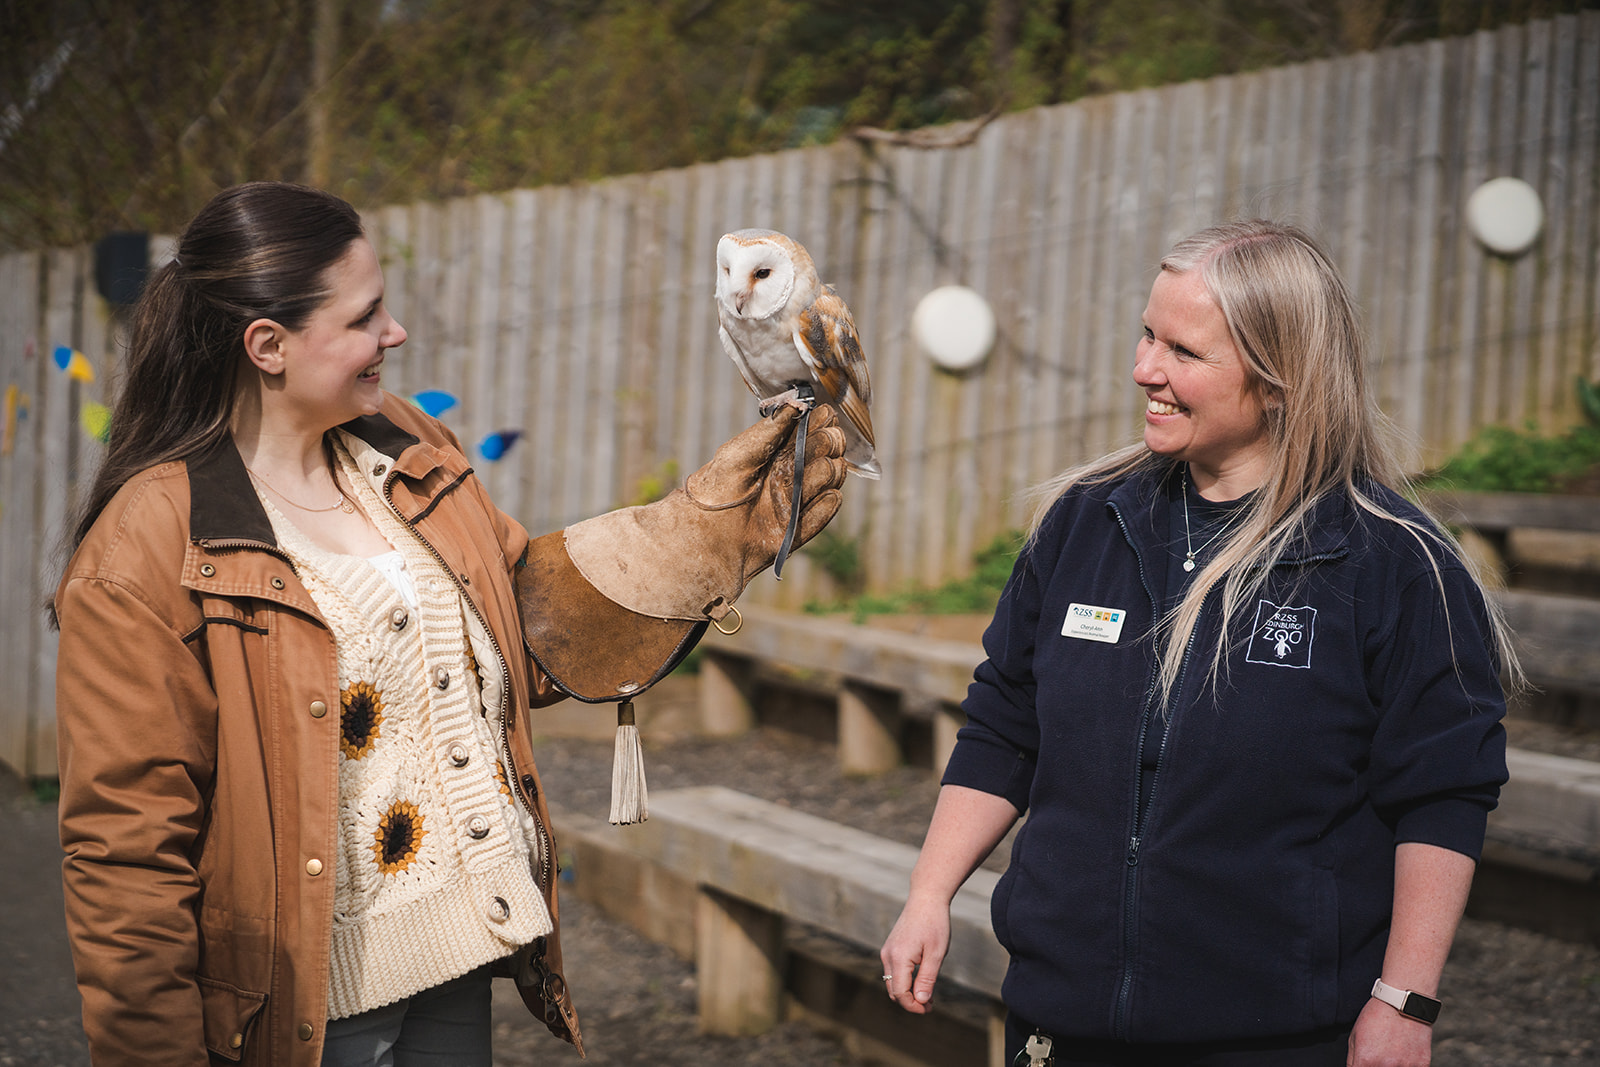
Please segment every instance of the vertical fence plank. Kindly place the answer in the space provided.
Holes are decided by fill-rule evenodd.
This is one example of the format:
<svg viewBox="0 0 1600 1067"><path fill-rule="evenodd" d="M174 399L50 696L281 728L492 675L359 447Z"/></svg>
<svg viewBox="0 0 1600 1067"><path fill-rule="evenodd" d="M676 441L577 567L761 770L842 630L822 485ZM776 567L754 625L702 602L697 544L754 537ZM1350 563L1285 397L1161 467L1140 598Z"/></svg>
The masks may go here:
<svg viewBox="0 0 1600 1067"><path fill-rule="evenodd" d="M1568 216L1568 187L1573 177L1567 162L1573 153L1571 121L1576 54L1575 19L1567 15L1547 25L1552 32L1547 47L1550 67L1545 129L1537 151L1543 164L1539 189L1547 217L1538 258L1557 265L1566 262L1572 220ZM1558 270L1539 270L1537 277L1538 292L1533 313L1539 355L1537 376L1533 390L1534 417L1546 418L1554 412L1559 417L1574 409L1575 394L1571 374L1577 369L1568 363L1564 343L1566 332L1561 323L1562 276Z"/></svg>
<svg viewBox="0 0 1600 1067"><path fill-rule="evenodd" d="M78 402L76 385L49 357L55 347L77 341L77 321L82 309L81 258L88 250L55 250L46 254L41 307L43 318L34 403L30 416L37 420L30 431L37 436L35 478L36 536L32 583L23 604L40 605L55 587L58 562L56 550L64 533L68 502L69 453L78 437ZM57 643L37 609L22 613L26 621L31 663L28 682L32 712L29 722L28 746L23 773L31 775L55 773L54 684Z"/></svg>
<svg viewBox="0 0 1600 1067"><path fill-rule="evenodd" d="M1571 252L1562 272L1564 293L1562 321L1566 327L1570 366L1593 382L1600 379L1600 205L1597 201L1597 178L1600 174L1600 50L1600 12L1586 12L1578 17L1575 36L1579 40L1574 113L1572 120L1574 153L1570 163L1573 180L1570 185Z"/></svg>
<svg viewBox="0 0 1600 1067"><path fill-rule="evenodd" d="M1536 335L1536 319L1540 305L1537 295L1540 265L1538 257L1523 255L1510 264L1506 329L1508 335L1506 381L1511 419L1517 424L1537 417L1538 409L1535 403L1540 375L1540 340ZM1508 143L1515 137L1510 173L1522 178L1535 189L1545 193L1543 154L1545 150L1552 22L1540 21L1523 27L1524 55L1521 63L1523 88L1520 112L1512 119L1514 132L1507 130ZM1545 240L1550 240L1550 200L1544 195L1546 218Z"/></svg>
<svg viewBox="0 0 1600 1067"><path fill-rule="evenodd" d="M532 422L534 417L529 386L536 375L535 318L537 250L535 240L538 201L533 191L521 190L508 195L506 206L506 257L503 314L496 330L498 356L503 368L497 396L498 427L518 430L525 435L507 463L506 475L500 481L494 499L503 511L526 524L525 503L534 464L532 454Z"/></svg>
<svg viewBox="0 0 1600 1067"><path fill-rule="evenodd" d="M34 471L38 470L39 412L34 402L40 375L49 355L39 334L39 284L43 253L17 253L0 257L0 385L5 405L0 433L0 586L7 606L0 643L0 669L14 683L0 690L0 759L17 772L29 773L29 730L36 713L31 647L31 611L34 563L39 547Z"/></svg>

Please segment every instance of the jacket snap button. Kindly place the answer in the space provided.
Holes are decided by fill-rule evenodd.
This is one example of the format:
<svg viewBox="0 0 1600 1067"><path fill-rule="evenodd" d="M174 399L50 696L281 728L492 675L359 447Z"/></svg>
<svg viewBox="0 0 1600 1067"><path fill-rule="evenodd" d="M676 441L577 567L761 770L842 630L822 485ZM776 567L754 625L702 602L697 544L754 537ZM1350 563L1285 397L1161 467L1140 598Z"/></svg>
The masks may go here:
<svg viewBox="0 0 1600 1067"><path fill-rule="evenodd" d="M382 476L388 469L386 464L383 463L379 463L374 466L372 471L374 476Z"/></svg>
<svg viewBox="0 0 1600 1067"><path fill-rule="evenodd" d="M468 751L464 745L457 741L451 745L448 751L448 756L452 764L458 768L466 766L469 762L470 757Z"/></svg>
<svg viewBox="0 0 1600 1067"><path fill-rule="evenodd" d="M318 700L312 702L309 706L309 712L312 717L320 719L325 716L327 710L327 706L325 702Z"/></svg>
<svg viewBox="0 0 1600 1067"><path fill-rule="evenodd" d="M309 876L318 876L323 870L323 864L320 859L312 858L306 864L306 870Z"/></svg>
<svg viewBox="0 0 1600 1067"><path fill-rule="evenodd" d="M509 920L511 912L508 902L503 898L496 896L492 900L486 910L489 919L497 923L503 923Z"/></svg>
<svg viewBox="0 0 1600 1067"><path fill-rule="evenodd" d="M215 573L215 567L208 563L200 566L200 574L205 577L212 577Z"/></svg>
<svg viewBox="0 0 1600 1067"><path fill-rule="evenodd" d="M242 1033L234 1033L229 1039L229 1046L234 1049L241 1048L244 1040Z"/></svg>
<svg viewBox="0 0 1600 1067"><path fill-rule="evenodd" d="M304 1041L310 1041L314 1035L314 1030L311 1024L307 1022L300 1025L298 1029L298 1037Z"/></svg>
<svg viewBox="0 0 1600 1067"><path fill-rule="evenodd" d="M450 673L445 667L436 668L435 677L435 684L440 690L444 690L448 688L450 683Z"/></svg>
<svg viewBox="0 0 1600 1067"><path fill-rule="evenodd" d="M281 590L285 588L285 584L282 578L278 577L273 577L270 581L271 586L276 590Z"/></svg>
<svg viewBox="0 0 1600 1067"><path fill-rule="evenodd" d="M481 840L489 834L489 825L487 819L481 815L473 815L468 822L468 833L474 840Z"/></svg>
<svg viewBox="0 0 1600 1067"><path fill-rule="evenodd" d="M406 625L409 619L407 611L402 608L397 608L391 613L390 624L393 629L397 631L403 629Z"/></svg>

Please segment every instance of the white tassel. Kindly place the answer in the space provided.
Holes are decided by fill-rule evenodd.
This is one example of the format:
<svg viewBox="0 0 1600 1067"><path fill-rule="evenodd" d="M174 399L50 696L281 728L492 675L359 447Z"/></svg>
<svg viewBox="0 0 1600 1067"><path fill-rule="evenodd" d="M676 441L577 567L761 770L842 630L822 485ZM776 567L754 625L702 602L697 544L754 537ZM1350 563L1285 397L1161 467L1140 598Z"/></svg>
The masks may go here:
<svg viewBox="0 0 1600 1067"><path fill-rule="evenodd" d="M625 825L647 821L647 791L642 750L632 700L624 700L618 704L618 726L615 740L611 799L610 824Z"/></svg>

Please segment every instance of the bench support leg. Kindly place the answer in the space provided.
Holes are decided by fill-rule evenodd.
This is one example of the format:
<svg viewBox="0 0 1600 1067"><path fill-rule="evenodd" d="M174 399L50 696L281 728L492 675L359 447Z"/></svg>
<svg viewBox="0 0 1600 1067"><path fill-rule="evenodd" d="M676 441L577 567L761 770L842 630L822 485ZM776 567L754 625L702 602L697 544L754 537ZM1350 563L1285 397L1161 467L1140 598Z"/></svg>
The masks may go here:
<svg viewBox="0 0 1600 1067"><path fill-rule="evenodd" d="M847 680L843 685L838 700L838 748L842 771L852 774L877 774L896 768L902 762L898 735L899 721L899 698L895 693Z"/></svg>
<svg viewBox="0 0 1600 1067"><path fill-rule="evenodd" d="M783 917L703 886L697 899L696 954L700 1028L703 1032L733 1036L763 1033L781 1021L783 1000Z"/></svg>
<svg viewBox="0 0 1600 1067"><path fill-rule="evenodd" d="M1005 1037L1007 1012L1002 1002L994 1000L989 1003L988 1030L988 1050L987 1067L1010 1067L1005 1061Z"/></svg>
<svg viewBox="0 0 1600 1067"><path fill-rule="evenodd" d="M748 733L756 722L749 694L750 664L745 659L715 653L707 649L703 656L700 669L700 692L703 728L707 735L714 737L731 737Z"/></svg>

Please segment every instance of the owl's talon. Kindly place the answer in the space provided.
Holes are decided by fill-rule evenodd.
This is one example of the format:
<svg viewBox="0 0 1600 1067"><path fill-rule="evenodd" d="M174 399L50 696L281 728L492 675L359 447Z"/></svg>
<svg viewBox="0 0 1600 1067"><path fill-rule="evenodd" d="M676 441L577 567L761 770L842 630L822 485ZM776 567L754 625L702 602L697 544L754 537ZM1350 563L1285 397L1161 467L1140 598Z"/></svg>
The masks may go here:
<svg viewBox="0 0 1600 1067"><path fill-rule="evenodd" d="M770 417L782 407L786 406L793 407L800 415L809 412L815 405L814 395L803 396L798 386L784 392L762 400L758 401L758 411L762 417ZM811 393L809 387L806 392Z"/></svg>

